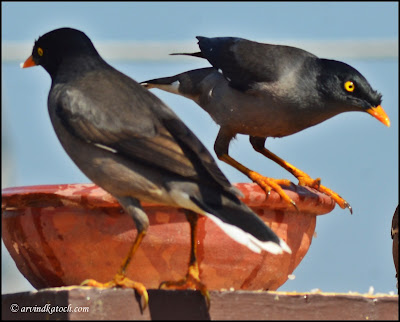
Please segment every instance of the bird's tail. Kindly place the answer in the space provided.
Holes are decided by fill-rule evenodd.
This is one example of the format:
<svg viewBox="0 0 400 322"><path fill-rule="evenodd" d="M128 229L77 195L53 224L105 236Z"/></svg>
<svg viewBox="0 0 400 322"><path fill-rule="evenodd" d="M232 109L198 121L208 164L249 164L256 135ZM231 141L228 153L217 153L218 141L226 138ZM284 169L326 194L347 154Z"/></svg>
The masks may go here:
<svg viewBox="0 0 400 322"><path fill-rule="evenodd" d="M156 88L177 94L181 94L179 92L179 74L170 77L166 77L153 79L140 82L141 85L147 89Z"/></svg>
<svg viewBox="0 0 400 322"><path fill-rule="evenodd" d="M223 195L219 202L213 205L209 201L205 202L192 196L191 201L204 211L203 215L207 216L229 236L237 242L244 245L254 252L259 253L263 250L275 254L280 254L284 252L291 253L289 246L270 229L252 210L238 199Z"/></svg>
<svg viewBox="0 0 400 322"><path fill-rule="evenodd" d="M212 67L208 67L199 69L187 71L173 76L153 79L141 82L140 84L144 87L148 89L156 88L162 90L187 97L187 98L195 100L202 92L202 81L207 77L216 72L216 70Z"/></svg>
<svg viewBox="0 0 400 322"><path fill-rule="evenodd" d="M197 52L193 53L172 53L169 55L183 55L197 57L201 58L205 58L203 54L201 53L203 52Z"/></svg>

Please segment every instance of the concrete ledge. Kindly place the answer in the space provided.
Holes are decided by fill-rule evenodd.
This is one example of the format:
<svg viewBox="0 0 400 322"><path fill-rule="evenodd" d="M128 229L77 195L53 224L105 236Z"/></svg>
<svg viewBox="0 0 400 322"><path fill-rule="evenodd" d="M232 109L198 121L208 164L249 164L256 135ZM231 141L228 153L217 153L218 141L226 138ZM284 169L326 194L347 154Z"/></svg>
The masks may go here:
<svg viewBox="0 0 400 322"><path fill-rule="evenodd" d="M366 294L302 293L242 291L210 291L211 306L208 312L205 301L200 292L187 290L183 291L149 290L149 307L142 311L139 301L132 289L98 289L87 287L61 287L36 291L2 295L2 320L13 320L142 320L316 320L398 320L398 296L385 294L370 295ZM71 312L56 312L62 310L68 310Z"/></svg>

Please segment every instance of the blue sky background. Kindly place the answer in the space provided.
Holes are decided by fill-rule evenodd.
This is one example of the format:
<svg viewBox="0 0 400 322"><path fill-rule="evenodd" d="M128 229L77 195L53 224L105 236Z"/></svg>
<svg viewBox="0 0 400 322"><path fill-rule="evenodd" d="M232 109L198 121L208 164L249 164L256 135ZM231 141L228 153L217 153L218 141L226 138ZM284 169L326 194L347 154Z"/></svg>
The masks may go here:
<svg viewBox="0 0 400 322"><path fill-rule="evenodd" d="M287 281L280 289L286 291L308 291L317 288L327 292L367 292L371 285L378 292L396 291L395 271L392 257L390 231L392 216L398 201L398 59L342 59L359 70L383 96L383 106L391 120L391 128L386 127L365 113L344 113L314 127L285 138L266 140L267 148L312 176L322 178L322 183L342 195L353 207L354 215L337 207L329 214L318 217L315 237L308 253L294 273L296 279ZM289 3L243 2L182 2L176 3L146 2L96 3L74 2L68 3L2 2L2 45L17 41L27 43L23 57L29 57L35 39L52 29L67 26L83 30L95 43L114 40L143 42L196 41L195 36L238 36L257 41L283 42L304 41L398 39L398 2L342 2L338 3L296 2ZM19 61L2 61L2 121L3 163L2 174L6 179L5 186L88 182L62 149L54 133L47 111L47 98L51 77L41 68L19 69ZM191 69L209 66L205 60L184 57L179 61L166 59L162 61L108 61L115 67L138 81L175 74ZM196 134L214 155L213 146L218 129L210 117L195 104L185 98L155 90L153 92L169 105ZM294 179L291 175L269 160L252 150L247 137L239 135L230 147L231 156L269 177ZM19 272L3 245L2 250L2 294L34 289ZM229 166L218 161L222 170L232 182L249 182L248 178Z"/></svg>

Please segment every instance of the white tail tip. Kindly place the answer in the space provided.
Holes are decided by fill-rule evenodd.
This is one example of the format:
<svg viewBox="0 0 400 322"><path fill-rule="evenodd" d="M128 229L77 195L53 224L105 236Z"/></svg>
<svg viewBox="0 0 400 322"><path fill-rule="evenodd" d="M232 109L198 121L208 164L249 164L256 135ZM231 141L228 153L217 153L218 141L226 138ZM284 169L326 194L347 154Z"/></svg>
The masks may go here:
<svg viewBox="0 0 400 322"><path fill-rule="evenodd" d="M254 252L259 253L263 250L269 252L273 254L282 254L284 251L291 254L291 249L281 238L279 244L272 241L261 241L256 238L252 235L233 225L224 222L215 216L208 213L203 213L217 225L229 236L237 242L244 245Z"/></svg>

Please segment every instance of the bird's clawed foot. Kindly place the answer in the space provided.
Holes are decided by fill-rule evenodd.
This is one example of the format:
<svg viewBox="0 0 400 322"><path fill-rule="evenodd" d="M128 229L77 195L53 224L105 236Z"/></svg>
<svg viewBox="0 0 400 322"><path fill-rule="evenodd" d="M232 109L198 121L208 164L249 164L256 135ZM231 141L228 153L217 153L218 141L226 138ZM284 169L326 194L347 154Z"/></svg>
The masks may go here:
<svg viewBox="0 0 400 322"><path fill-rule="evenodd" d="M275 191L280 195L282 199L291 204L298 210L296 203L288 196L281 186L290 186L291 183L290 180L284 179L276 179L265 177L256 172L252 171L249 175L249 178L259 185L266 193L268 198L271 190ZM348 208L352 215L352 208L348 202L343 199L340 195L328 188L322 185L321 184L321 178L313 179L305 173L302 173L296 177L298 178L300 186L305 186L313 188L329 196L343 209Z"/></svg>
<svg viewBox="0 0 400 322"><path fill-rule="evenodd" d="M292 204L298 212L298 210L296 203L285 193L286 192L282 189L281 185L286 186L290 186L291 184L290 180L284 179L275 179L263 176L258 173L252 170L249 174L249 178L259 185L266 193L268 198L269 194L270 196L270 191L273 190L277 192L283 200L284 200L288 203Z"/></svg>
<svg viewBox="0 0 400 322"><path fill-rule="evenodd" d="M128 288L136 289L135 290L140 297L142 301L142 308L143 310L147 307L149 299L147 290L143 284L138 282L133 281L128 278L123 274L117 273L114 277L114 279L110 281L105 283L101 283L95 280L91 279L84 280L81 284L83 286L90 286L98 288L111 288L115 287Z"/></svg>
<svg viewBox="0 0 400 322"><path fill-rule="evenodd" d="M160 284L159 289L170 289L183 290L188 289L199 290L206 300L207 308L210 309L210 298L209 293L205 285L200 282L199 273L198 267L196 262L196 264L190 266L186 275L183 279L176 281L165 281Z"/></svg>
<svg viewBox="0 0 400 322"><path fill-rule="evenodd" d="M297 177L299 181L299 185L303 186L307 186L315 189L329 196L343 209L344 209L348 208L351 214L352 214L352 208L348 202L343 199L340 195L328 188L322 185L321 184L321 179L319 178L315 179L315 180L311 178L311 177L304 173L303 173Z"/></svg>

